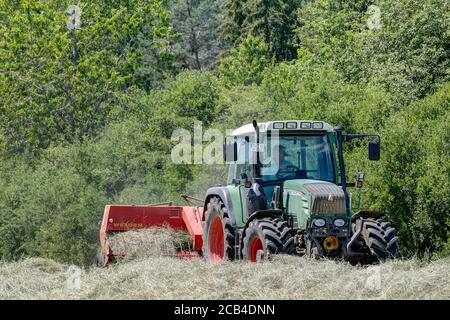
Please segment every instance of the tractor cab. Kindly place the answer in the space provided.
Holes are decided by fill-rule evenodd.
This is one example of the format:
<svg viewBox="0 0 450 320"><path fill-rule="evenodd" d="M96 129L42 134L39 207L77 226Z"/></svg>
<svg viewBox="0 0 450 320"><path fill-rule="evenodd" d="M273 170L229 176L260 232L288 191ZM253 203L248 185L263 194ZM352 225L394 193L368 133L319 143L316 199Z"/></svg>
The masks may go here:
<svg viewBox="0 0 450 320"><path fill-rule="evenodd" d="M246 197L247 209L247 217L253 211L267 209L274 209L277 200L273 192L278 188L283 191L286 182L292 180L317 181L337 184L337 176L336 157L333 145L336 141L335 130L328 124L321 121L309 121L297 120L295 121L273 121L259 124L257 128L259 133L257 136L253 124L249 124L235 130L231 133L232 143L228 145L236 150L236 156L229 165L228 184L236 184L242 186L241 194ZM252 206L250 199L256 198L256 204Z"/></svg>

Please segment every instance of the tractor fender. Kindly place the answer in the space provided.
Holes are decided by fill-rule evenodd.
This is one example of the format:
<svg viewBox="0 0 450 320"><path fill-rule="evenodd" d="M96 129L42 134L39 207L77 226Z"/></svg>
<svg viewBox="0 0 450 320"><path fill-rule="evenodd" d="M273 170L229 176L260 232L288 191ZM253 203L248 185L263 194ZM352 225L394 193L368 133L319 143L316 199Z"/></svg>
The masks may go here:
<svg viewBox="0 0 450 320"><path fill-rule="evenodd" d="M207 206L211 198L216 197L220 198L221 200L227 208L228 209L229 217L232 226L236 228L236 218L233 209L233 205L231 199L230 193L227 187L212 187L207 190L204 205L204 211L206 214ZM202 220L205 221L205 215L204 213Z"/></svg>
<svg viewBox="0 0 450 320"><path fill-rule="evenodd" d="M370 218L375 219L379 219L385 215L384 211L376 211L363 210L359 211L352 216L351 220L354 224L359 218L363 218L365 219Z"/></svg>

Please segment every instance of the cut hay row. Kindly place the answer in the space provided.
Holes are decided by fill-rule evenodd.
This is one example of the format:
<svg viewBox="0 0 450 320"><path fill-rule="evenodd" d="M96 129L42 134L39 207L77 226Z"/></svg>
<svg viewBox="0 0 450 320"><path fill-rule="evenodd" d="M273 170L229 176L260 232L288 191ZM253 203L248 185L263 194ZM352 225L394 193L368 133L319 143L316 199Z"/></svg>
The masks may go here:
<svg viewBox="0 0 450 320"><path fill-rule="evenodd" d="M189 260L165 257L146 258L115 264L103 269L93 267L81 270L49 260L38 258L27 259L16 263L0 263L0 299L450 299L450 259L446 258L428 263L423 263L417 260L392 261L376 266L366 267L352 267L348 263L325 260L319 261L290 256L278 256L273 261L256 264L230 262L212 265L205 263L201 258Z"/></svg>
<svg viewBox="0 0 450 320"><path fill-rule="evenodd" d="M236 262L226 262L218 264L208 264L200 258L190 259L180 259L170 256L179 249L186 250L190 239L189 235L165 228L157 228L116 234L108 239L114 250L127 252L128 256L124 260L102 269L94 267L81 269L40 258L31 258L13 263L0 262L0 299L450 299L450 257L427 263L415 259L391 261L376 266L364 267L354 267L344 261L314 260L291 256L275 256L272 261L255 264Z"/></svg>
<svg viewBox="0 0 450 320"><path fill-rule="evenodd" d="M117 233L108 237L107 241L114 253L126 253L124 260L128 260L138 258L164 256L172 256L181 250L188 251L192 250L192 238L187 232L179 231L166 227L154 228Z"/></svg>

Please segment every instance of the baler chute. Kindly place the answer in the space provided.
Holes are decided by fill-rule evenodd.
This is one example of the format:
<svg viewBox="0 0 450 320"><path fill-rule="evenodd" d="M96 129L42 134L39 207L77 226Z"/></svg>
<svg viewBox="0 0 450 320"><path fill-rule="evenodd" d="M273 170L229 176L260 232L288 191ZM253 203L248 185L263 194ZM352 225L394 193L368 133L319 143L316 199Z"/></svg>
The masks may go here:
<svg viewBox="0 0 450 320"><path fill-rule="evenodd" d="M127 252L115 252L110 246L108 242L108 235L120 232L158 227L169 227L178 230L188 232L192 238L192 251L181 251L176 254L180 257L193 257L198 255L202 247L202 224L203 208L192 206L176 206L171 203L165 203L163 204L137 205L107 205L105 208L102 223L100 230L100 241L102 248L102 252L101 257L98 257L98 264L102 266L108 264L113 257L125 256Z"/></svg>

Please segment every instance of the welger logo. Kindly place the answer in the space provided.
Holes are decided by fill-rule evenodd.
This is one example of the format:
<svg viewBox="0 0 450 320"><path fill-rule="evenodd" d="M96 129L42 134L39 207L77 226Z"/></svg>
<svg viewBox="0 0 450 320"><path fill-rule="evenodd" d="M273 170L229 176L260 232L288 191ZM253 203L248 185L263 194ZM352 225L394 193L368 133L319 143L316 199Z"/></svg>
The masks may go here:
<svg viewBox="0 0 450 320"><path fill-rule="evenodd" d="M142 228L145 226L141 223L112 223L113 227L122 228Z"/></svg>

